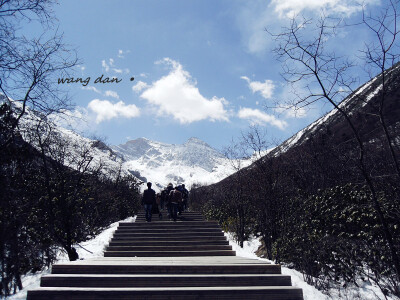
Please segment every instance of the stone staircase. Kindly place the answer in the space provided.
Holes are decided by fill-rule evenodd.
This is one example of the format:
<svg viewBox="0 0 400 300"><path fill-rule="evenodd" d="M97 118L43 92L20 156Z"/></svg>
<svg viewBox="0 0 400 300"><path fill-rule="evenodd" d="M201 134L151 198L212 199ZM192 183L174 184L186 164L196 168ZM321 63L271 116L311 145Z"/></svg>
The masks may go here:
<svg viewBox="0 0 400 300"><path fill-rule="evenodd" d="M165 217L161 221L154 215L151 223L144 222L144 214L139 214L135 223L120 223L109 245L105 250L103 258L85 260L53 265L52 274L42 277L40 288L29 291L27 299L197 299L264 299L299 300L303 298L301 289L292 287L290 276L282 275L280 265L268 264L260 260L237 257L235 253L216 222L205 220L198 212L184 212L175 223Z"/></svg>

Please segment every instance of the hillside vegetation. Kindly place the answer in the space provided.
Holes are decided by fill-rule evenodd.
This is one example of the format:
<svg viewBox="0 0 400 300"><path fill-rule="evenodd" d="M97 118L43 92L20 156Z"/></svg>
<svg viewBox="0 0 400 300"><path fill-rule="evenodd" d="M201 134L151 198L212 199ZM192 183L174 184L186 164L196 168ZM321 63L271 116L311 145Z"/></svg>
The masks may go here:
<svg viewBox="0 0 400 300"><path fill-rule="evenodd" d="M0 107L0 255L2 284L0 288L0 296L6 296L23 288L21 276L29 272L35 273L50 265L56 258L60 250L65 251L72 260L74 256L73 247L77 247L79 243L93 237L110 224L133 215L139 206L138 180L131 176L124 176L120 168L95 159L97 142L86 144L75 141L69 136L63 136L53 128L51 122L46 122L44 117L37 123L25 124L24 133L12 126L15 121L15 112L4 102ZM30 137L36 141L34 146L24 141Z"/></svg>
<svg viewBox="0 0 400 300"><path fill-rule="evenodd" d="M370 280L378 284L384 293L400 296L398 271L396 267L399 258L400 242L400 180L397 166L400 142L400 89L400 71L396 65L385 73L385 90L379 87L380 77L376 78L345 99L339 106L353 123L362 143L362 158L371 186L367 183L360 161L360 147L354 134L343 114L336 109L309 126L246 168L237 167L236 173L213 185L196 187L191 191L193 208L202 210L210 219L217 219L226 230L233 232L241 246L252 234L261 237L263 245L259 251L260 255L295 268L304 274L306 281L326 290L333 286L344 282L357 285L357 280ZM253 130L243 139L246 146L255 150L260 149L265 141L261 140L259 131ZM378 109L382 110L390 143L394 152L390 149L387 136L379 118ZM371 185L376 199L374 203Z"/></svg>

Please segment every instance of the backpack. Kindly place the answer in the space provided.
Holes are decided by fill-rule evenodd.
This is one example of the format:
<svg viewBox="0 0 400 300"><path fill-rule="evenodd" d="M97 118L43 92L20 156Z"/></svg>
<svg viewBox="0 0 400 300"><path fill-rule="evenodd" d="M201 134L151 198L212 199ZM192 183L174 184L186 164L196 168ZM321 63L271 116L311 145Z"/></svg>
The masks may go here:
<svg viewBox="0 0 400 300"><path fill-rule="evenodd" d="M180 204L178 203L182 202L182 194L179 190L175 189L172 193L171 191L171 202L176 203Z"/></svg>

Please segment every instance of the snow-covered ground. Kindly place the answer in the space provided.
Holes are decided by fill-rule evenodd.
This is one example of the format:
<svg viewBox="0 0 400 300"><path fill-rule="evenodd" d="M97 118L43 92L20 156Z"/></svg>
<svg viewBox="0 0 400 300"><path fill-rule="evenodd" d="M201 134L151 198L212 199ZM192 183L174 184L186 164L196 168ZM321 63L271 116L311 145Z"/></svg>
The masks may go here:
<svg viewBox="0 0 400 300"><path fill-rule="evenodd" d="M292 285L303 289L304 300L329 300L333 299L348 300L376 300L385 299L378 287L365 283L360 288L352 287L340 290L333 289L329 291L329 296L324 294L313 287L304 282L302 273L282 266L282 274L291 275ZM83 248L77 247L77 251L81 259L88 259L98 257L102 257L105 248L108 244L114 232L117 228L119 222L115 222L96 237L81 244ZM257 257L254 253L260 245L259 239L255 238L245 242L243 248L235 243L231 234L225 232L225 235L228 239L230 244L235 251L237 256L262 260L274 263L269 260ZM19 300L26 299L27 290L36 288L40 286L40 277L51 272L47 269L40 273L26 275L22 278L24 289L16 294L7 298L11 300ZM68 261L68 257L64 252L60 252L57 262L63 262ZM131 222L135 221L135 216L121 221L126 222Z"/></svg>

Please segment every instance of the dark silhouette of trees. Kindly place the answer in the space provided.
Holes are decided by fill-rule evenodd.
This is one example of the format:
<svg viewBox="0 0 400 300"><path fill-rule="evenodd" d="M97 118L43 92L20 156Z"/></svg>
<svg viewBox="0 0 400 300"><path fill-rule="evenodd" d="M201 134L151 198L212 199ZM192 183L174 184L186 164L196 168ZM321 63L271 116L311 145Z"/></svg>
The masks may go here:
<svg viewBox="0 0 400 300"><path fill-rule="evenodd" d="M0 149L0 231L1 295L6 296L22 288L21 276L29 272L37 272L50 265L55 259L59 250L64 250L72 260L74 247L97 234L111 223L136 214L140 205L137 179L123 174L121 167L117 163L113 166L107 165L93 155L98 141L89 144L79 144L64 137L43 118L36 118L36 131L29 131L36 144L29 144L22 136L12 125L16 118L6 104L0 106L0 124L1 134L13 138Z"/></svg>
<svg viewBox="0 0 400 300"><path fill-rule="evenodd" d="M284 68L284 77L289 83L296 84L300 82L304 83L308 92L298 96L291 105L297 107L304 107L320 100L324 100L331 104L342 116L350 127L358 151L357 166L371 194L371 200L376 213L381 223L383 232L387 243L398 278L400 281L400 258L389 223L379 200L378 192L375 180L371 175L371 171L374 167L367 163L368 148L365 144L362 133L364 124L356 124L356 119L352 117L349 109L343 104L339 104L351 90L356 80L352 75L351 70L355 65L344 57L337 57L335 53L328 50L327 41L335 36L335 31L339 25L336 21L323 16L315 23L310 19L301 19L293 18L289 27L283 29L281 33L273 35L278 43L275 52L282 61ZM378 45L367 45L365 52L367 58L366 61L369 65L374 64L379 68L378 84L382 85L380 92L380 101L376 101L378 107L376 111L392 156L392 164L398 172L399 168L391 136L390 136L383 111L387 92L386 87L387 82L386 74L390 76L390 72L385 72L388 59L393 63L398 61L398 55L393 48L398 34L397 23L398 19L397 12L398 7L392 1L381 17L375 18L364 14L363 23L377 35ZM310 27L314 30L314 35L305 35L304 31L308 32ZM356 90L355 95L359 97Z"/></svg>

